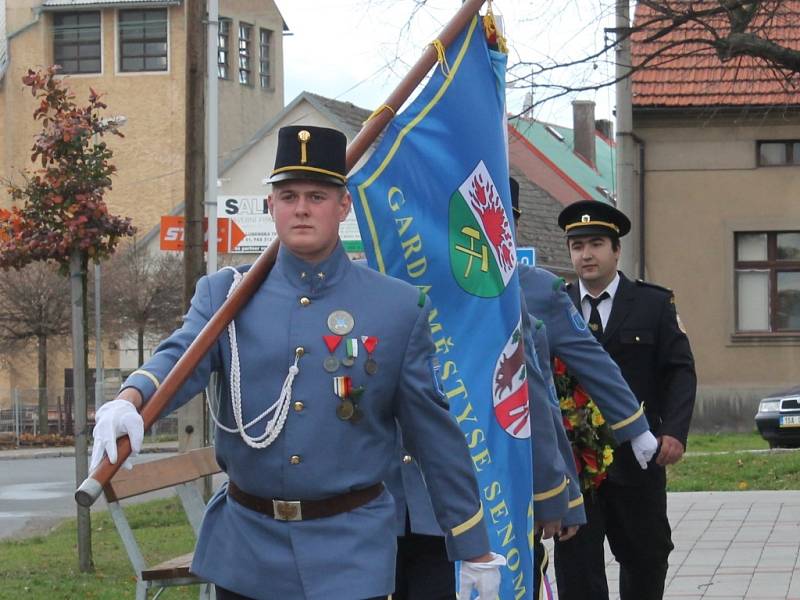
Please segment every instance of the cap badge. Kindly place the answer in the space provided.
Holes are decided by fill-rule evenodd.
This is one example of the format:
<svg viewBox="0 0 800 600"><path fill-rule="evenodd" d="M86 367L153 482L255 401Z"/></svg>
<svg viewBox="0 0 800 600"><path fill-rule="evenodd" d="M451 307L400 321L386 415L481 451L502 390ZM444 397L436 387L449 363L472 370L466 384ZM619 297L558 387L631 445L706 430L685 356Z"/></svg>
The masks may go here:
<svg viewBox="0 0 800 600"><path fill-rule="evenodd" d="M307 142L311 140L311 135L309 131L305 130L298 131L297 138L301 145L301 154L300 163L305 164L308 162L307 157Z"/></svg>
<svg viewBox="0 0 800 600"><path fill-rule="evenodd" d="M586 214L585 214L581 216L581 222L583 223L587 223L591 221L591 219L590 215Z"/></svg>

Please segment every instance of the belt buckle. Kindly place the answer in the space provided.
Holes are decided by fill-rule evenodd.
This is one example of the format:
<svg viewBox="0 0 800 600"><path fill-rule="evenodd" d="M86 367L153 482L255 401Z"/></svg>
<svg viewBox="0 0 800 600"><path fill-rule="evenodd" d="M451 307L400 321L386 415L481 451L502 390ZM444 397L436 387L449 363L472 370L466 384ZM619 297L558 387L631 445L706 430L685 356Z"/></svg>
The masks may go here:
<svg viewBox="0 0 800 600"><path fill-rule="evenodd" d="M289 501L272 499L273 507L274 519L281 521L302 521L301 501Z"/></svg>

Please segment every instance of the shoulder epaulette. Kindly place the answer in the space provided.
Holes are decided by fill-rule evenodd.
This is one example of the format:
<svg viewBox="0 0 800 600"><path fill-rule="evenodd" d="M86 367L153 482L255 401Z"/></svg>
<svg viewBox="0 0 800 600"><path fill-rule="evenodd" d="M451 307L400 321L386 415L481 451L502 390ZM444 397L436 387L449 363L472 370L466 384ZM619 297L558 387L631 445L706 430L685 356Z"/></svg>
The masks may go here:
<svg viewBox="0 0 800 600"><path fill-rule="evenodd" d="M568 285L562 277L558 277L552 281L552 287L553 291L558 291L564 286Z"/></svg>
<svg viewBox="0 0 800 600"><path fill-rule="evenodd" d="M419 295L417 303L419 307L424 307L426 296L425 292L421 290L419 290Z"/></svg>
<svg viewBox="0 0 800 600"><path fill-rule="evenodd" d="M669 288L660 285L645 281L641 279L636 279L636 284L640 286L653 288L672 295L674 291Z"/></svg>

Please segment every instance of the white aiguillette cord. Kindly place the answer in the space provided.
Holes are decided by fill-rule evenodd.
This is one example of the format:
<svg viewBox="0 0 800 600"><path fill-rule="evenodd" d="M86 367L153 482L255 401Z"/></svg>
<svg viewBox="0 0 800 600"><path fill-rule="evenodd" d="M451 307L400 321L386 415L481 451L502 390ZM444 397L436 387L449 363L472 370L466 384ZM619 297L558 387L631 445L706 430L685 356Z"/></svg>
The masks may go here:
<svg viewBox="0 0 800 600"><path fill-rule="evenodd" d="M292 396L292 386L295 376L299 373L298 362L302 353L296 351L294 361L282 386L279 398L266 410L246 424L242 424L242 403L240 382L241 376L238 344L236 337L235 320L231 320L227 328L230 342L231 352L230 385L231 403L236 424L236 428L228 428L218 420L207 393L207 401L210 413L216 425L224 431L231 433L238 432L244 442L249 446L256 449L262 449L267 447L275 441L285 425ZM245 431L270 415L263 434L257 437L252 437ZM228 298L241 281L243 277L242 273L232 267L224 267L234 272L232 283L228 292Z"/></svg>

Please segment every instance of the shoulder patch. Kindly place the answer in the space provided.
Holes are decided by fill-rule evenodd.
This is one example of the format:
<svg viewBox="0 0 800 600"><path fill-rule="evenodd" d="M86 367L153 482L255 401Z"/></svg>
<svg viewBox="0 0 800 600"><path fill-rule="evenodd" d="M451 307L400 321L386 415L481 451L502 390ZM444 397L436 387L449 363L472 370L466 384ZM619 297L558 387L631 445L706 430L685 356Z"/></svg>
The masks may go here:
<svg viewBox="0 0 800 600"><path fill-rule="evenodd" d="M419 294L417 303L419 307L424 307L425 303L426 295L424 291L420 290L419 289Z"/></svg>
<svg viewBox="0 0 800 600"><path fill-rule="evenodd" d="M673 294L673 291L669 288L660 285L645 281L641 279L637 279L636 284L640 286L652 288L666 293Z"/></svg>
<svg viewBox="0 0 800 600"><path fill-rule="evenodd" d="M439 359L436 355L428 357L428 364L434 386L440 397L445 398L444 388L441 370L441 364Z"/></svg>
<svg viewBox="0 0 800 600"><path fill-rule="evenodd" d="M563 287L567 286L566 282L565 282L564 278L559 277L555 279L554 279L552 283L552 287L553 291L558 291Z"/></svg>
<svg viewBox="0 0 800 600"><path fill-rule="evenodd" d="M569 319L573 326L576 331L581 332L585 331L587 329L587 325L583 317L574 305L570 301L568 308L567 307Z"/></svg>

